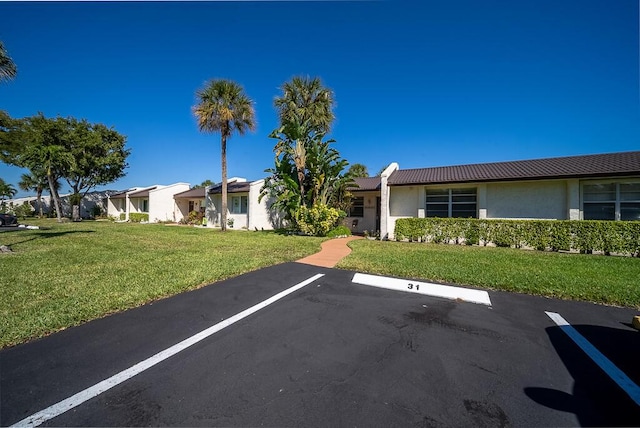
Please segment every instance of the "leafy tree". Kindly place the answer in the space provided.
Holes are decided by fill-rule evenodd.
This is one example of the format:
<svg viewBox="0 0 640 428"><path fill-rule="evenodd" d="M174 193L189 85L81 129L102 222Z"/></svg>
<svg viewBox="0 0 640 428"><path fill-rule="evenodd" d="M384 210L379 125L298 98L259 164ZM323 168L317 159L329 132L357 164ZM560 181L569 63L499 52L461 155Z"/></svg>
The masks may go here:
<svg viewBox="0 0 640 428"><path fill-rule="evenodd" d="M7 112L0 110L0 161L11 164L15 154L19 152L22 146L18 135L21 131L21 121L16 119L11 118Z"/></svg>
<svg viewBox="0 0 640 428"><path fill-rule="evenodd" d="M14 186L10 184L5 182L1 177L0 180L0 201L4 201L5 198L11 199L17 192L17 191Z"/></svg>
<svg viewBox="0 0 640 428"><path fill-rule="evenodd" d="M0 154L5 162L21 167L28 168L36 177L45 175L59 222L63 220L57 183L60 178L66 180L72 188L73 192L71 199L74 206L74 220L79 217L79 205L82 198L94 187L112 182L124 176L124 170L127 166L126 159L131 150L124 150L125 137L101 124L92 125L85 120L59 117L51 119L38 115L20 120L11 120L0 135L3 143Z"/></svg>
<svg viewBox="0 0 640 428"><path fill-rule="evenodd" d="M352 165L351 166L347 173L350 176L355 178L356 177L367 177L369 176L367 167L364 164L356 163Z"/></svg>
<svg viewBox="0 0 640 428"><path fill-rule="evenodd" d="M8 81L14 78L17 74L17 68L15 64L11 58L6 50L2 41L0 41L0 82L4 80Z"/></svg>
<svg viewBox="0 0 640 428"><path fill-rule="evenodd" d="M197 119L199 130L206 132L219 132L221 137L222 200L221 215L221 227L224 232L227 227L227 172L226 151L227 139L235 132L242 135L248 130L254 131L255 127L255 114L252 100L245 94L242 86L233 81L221 79L213 79L195 93L199 103L192 108Z"/></svg>
<svg viewBox="0 0 640 428"><path fill-rule="evenodd" d="M66 135L63 141L63 145L75 161L62 176L72 188L73 220L79 220L79 205L86 194L97 186L114 182L125 175L125 170L128 165L126 160L131 151L125 148L126 138L113 129L101 124L92 124L83 119L79 121L73 118L64 119L66 127Z"/></svg>

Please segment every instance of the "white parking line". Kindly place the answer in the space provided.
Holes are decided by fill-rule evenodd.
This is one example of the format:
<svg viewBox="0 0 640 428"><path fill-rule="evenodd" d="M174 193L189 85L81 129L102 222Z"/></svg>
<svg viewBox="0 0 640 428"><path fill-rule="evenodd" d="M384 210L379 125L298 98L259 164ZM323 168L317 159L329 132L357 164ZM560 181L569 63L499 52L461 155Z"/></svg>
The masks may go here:
<svg viewBox="0 0 640 428"><path fill-rule="evenodd" d="M351 281L360 284L389 289L397 291L402 291L437 297L445 298L455 300L459 300L491 306L491 302L489 295L486 291L446 285L400 279L366 274L356 273Z"/></svg>
<svg viewBox="0 0 640 428"><path fill-rule="evenodd" d="M550 312L545 312L554 322L557 325L613 380L622 388L637 405L640 405L640 388L623 372L599 351L558 313Z"/></svg>
<svg viewBox="0 0 640 428"><path fill-rule="evenodd" d="M182 341L123 371L47 408L36 413L16 423L12 427L37 426L89 400L163 361L223 329L281 299L324 276L324 274L317 274L312 277L261 302Z"/></svg>

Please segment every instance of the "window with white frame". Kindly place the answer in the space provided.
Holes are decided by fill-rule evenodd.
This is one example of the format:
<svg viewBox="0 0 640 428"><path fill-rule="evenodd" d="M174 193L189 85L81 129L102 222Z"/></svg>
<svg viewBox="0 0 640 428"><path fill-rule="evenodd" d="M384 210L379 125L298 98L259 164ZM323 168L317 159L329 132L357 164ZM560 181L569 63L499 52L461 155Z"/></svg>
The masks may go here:
<svg viewBox="0 0 640 428"><path fill-rule="evenodd" d="M462 188L458 189L426 189L426 217L444 217L467 218L477 218L477 190L474 188Z"/></svg>
<svg viewBox="0 0 640 428"><path fill-rule="evenodd" d="M351 200L351 206L349 210L348 217L363 217L364 215L364 197L353 197Z"/></svg>
<svg viewBox="0 0 640 428"><path fill-rule="evenodd" d="M231 208L230 212L234 214L246 214L248 205L248 196L232 196L231 201Z"/></svg>
<svg viewBox="0 0 640 428"><path fill-rule="evenodd" d="M583 185L583 219L588 220L640 220L640 182L610 182L608 183L595 183Z"/></svg>

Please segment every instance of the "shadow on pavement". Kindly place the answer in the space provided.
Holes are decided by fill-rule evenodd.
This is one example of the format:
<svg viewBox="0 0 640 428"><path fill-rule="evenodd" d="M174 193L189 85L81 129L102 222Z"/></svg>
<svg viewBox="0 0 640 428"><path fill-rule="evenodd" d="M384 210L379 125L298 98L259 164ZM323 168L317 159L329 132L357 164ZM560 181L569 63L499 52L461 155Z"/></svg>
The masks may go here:
<svg viewBox="0 0 640 428"><path fill-rule="evenodd" d="M524 389L525 394L537 403L556 410L573 413L576 415L581 426L640 426L640 407L557 325L546 329L548 336L574 381L572 394L551 388L535 387L528 387ZM625 328L621 329L589 325L572 326L636 384L640 383L640 337L635 330Z"/></svg>

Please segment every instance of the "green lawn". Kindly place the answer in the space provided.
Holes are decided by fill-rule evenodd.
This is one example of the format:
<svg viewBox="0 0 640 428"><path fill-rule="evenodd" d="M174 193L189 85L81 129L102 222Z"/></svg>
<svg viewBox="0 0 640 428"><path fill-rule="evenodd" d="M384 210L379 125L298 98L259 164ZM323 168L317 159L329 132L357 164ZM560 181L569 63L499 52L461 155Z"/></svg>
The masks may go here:
<svg viewBox="0 0 640 428"><path fill-rule="evenodd" d="M555 253L521 250L508 248L470 247L454 245L358 240L350 242L353 252L339 264L340 268L375 274L483 287L493 289L568 299L582 300L613 305L640 308L640 258Z"/></svg>
<svg viewBox="0 0 640 428"><path fill-rule="evenodd" d="M218 230L160 225L118 224L107 222L88 222L59 224L50 220L27 220L26 224L43 225L46 229L0 233L0 245L9 245L14 253L0 255L0 348L16 344L117 311L141 305L147 302L267 266L298 259L318 251L323 239L280 235L270 232L230 231L224 234Z"/></svg>
<svg viewBox="0 0 640 428"><path fill-rule="evenodd" d="M99 317L260 268L301 258L320 250L321 238L278 235L272 232L221 231L199 228L102 222L89 222L58 224L50 220L28 220L26 224L36 224L46 227L40 230L0 232L0 245L9 245L15 253L0 255L0 347L14 345ZM350 243L354 251L338 267L362 272L483 287L494 289L640 308L640 259L636 258L538 252L512 249L358 240Z"/></svg>

